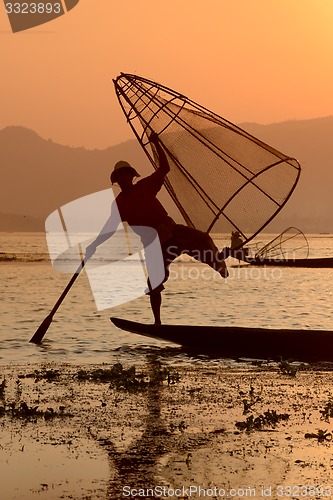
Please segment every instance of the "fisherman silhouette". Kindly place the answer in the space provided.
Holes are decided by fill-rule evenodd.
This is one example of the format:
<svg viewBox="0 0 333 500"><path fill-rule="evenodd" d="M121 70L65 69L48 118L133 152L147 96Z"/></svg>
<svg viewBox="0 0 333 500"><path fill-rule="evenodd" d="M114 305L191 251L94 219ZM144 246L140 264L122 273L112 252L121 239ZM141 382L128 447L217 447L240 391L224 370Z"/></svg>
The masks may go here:
<svg viewBox="0 0 333 500"><path fill-rule="evenodd" d="M134 167L124 161L120 161L115 165L111 175L111 184L118 183L122 191L115 200L116 207L112 207L110 218L98 236L86 249L86 261L94 254L97 246L105 241L114 234L119 223L119 214L122 221L127 223L131 226L147 226L157 231L162 249L165 272L164 283L169 278L169 267L172 261L181 254L185 253L202 262L207 264L220 274L223 278L227 278L228 272L224 260L226 256L224 251L219 251L209 234L196 229L175 222L168 214L164 207L156 197L163 185L165 177L171 169L165 153L156 133L151 133L149 139L159 159L159 167L154 173L133 184L134 177L141 177ZM156 325L162 324L160 314L162 299L161 293L164 288L163 283L153 289L148 278L148 289L146 293L150 296L150 302ZM118 221L115 215L117 211ZM108 224L109 229L105 230Z"/></svg>
<svg viewBox="0 0 333 500"><path fill-rule="evenodd" d="M232 231L231 238L231 243L230 247L231 251L231 255L239 260L244 260L248 254L248 249L246 248L241 248L243 244L243 240L240 235L241 234L237 231Z"/></svg>
<svg viewBox="0 0 333 500"><path fill-rule="evenodd" d="M232 250L242 245L243 243L243 241L241 237L240 238L240 233L237 231L232 231L231 238L231 248Z"/></svg>

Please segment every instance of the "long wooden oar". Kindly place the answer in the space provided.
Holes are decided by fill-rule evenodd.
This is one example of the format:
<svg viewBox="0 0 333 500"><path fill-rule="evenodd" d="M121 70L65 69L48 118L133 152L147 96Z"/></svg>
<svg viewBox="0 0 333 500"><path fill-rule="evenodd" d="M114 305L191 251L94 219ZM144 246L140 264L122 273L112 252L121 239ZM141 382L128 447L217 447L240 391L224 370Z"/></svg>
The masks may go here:
<svg viewBox="0 0 333 500"><path fill-rule="evenodd" d="M52 321L53 317L76 280L84 266L85 262L83 259L78 268L66 287L56 303L48 316L44 320L40 325L30 341L37 344L41 343L42 340L50 325Z"/></svg>

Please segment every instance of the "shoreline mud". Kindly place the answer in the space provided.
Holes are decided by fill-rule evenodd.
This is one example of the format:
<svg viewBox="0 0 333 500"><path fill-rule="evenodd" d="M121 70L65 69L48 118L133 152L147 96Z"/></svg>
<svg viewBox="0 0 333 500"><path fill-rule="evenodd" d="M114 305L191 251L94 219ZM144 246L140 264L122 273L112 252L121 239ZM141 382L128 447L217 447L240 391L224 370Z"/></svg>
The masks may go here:
<svg viewBox="0 0 333 500"><path fill-rule="evenodd" d="M0 495L4 500L23 499L55 499L190 498L329 498L333 497L332 419L333 415L333 368L331 364L303 365L286 362L235 363L229 367L207 361L191 365L169 365L155 354L148 355L146 364L136 366L117 364L81 365L63 364L17 365L1 366L0 372L0 458L2 473Z"/></svg>

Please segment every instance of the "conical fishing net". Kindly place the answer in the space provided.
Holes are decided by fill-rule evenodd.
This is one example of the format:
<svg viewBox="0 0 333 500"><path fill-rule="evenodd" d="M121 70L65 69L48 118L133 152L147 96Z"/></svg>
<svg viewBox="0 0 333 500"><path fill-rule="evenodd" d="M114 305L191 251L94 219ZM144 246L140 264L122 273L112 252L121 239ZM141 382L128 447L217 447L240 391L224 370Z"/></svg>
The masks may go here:
<svg viewBox="0 0 333 500"><path fill-rule="evenodd" d="M298 229L294 227L289 227L278 236L256 252L255 257L258 258L281 260L290 260L307 258L309 253L309 247L307 239L303 233Z"/></svg>
<svg viewBox="0 0 333 500"><path fill-rule="evenodd" d="M149 134L153 131L157 134L166 153L171 169L166 179L166 188L183 216L187 224L205 232L226 233L237 230L243 238L245 243L255 236L280 210L289 198L297 183L300 173L300 166L298 162L262 142L230 122L172 90L149 80L131 74L121 74L114 82L117 95L121 106L131 127L154 167L158 168L158 159L149 145Z"/></svg>

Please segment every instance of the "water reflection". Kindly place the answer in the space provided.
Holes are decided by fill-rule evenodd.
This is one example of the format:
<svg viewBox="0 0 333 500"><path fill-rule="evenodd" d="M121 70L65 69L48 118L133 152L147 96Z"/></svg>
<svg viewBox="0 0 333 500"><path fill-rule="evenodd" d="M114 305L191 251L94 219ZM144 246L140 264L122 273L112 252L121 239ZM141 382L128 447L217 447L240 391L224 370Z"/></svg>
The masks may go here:
<svg viewBox="0 0 333 500"><path fill-rule="evenodd" d="M153 488L156 484L156 478L160 459L171 450L167 443L170 441L170 434L161 415L161 395L163 388L163 383L161 375L162 369L162 365L156 355L148 356L148 365L149 383L147 391L147 415L144 425L144 429L140 438L134 441L130 447L124 452L117 451L116 446L110 441L107 446L110 462L111 471L115 472L115 477L110 481L109 490L109 498L118 500L125 486L131 489L146 488Z"/></svg>

